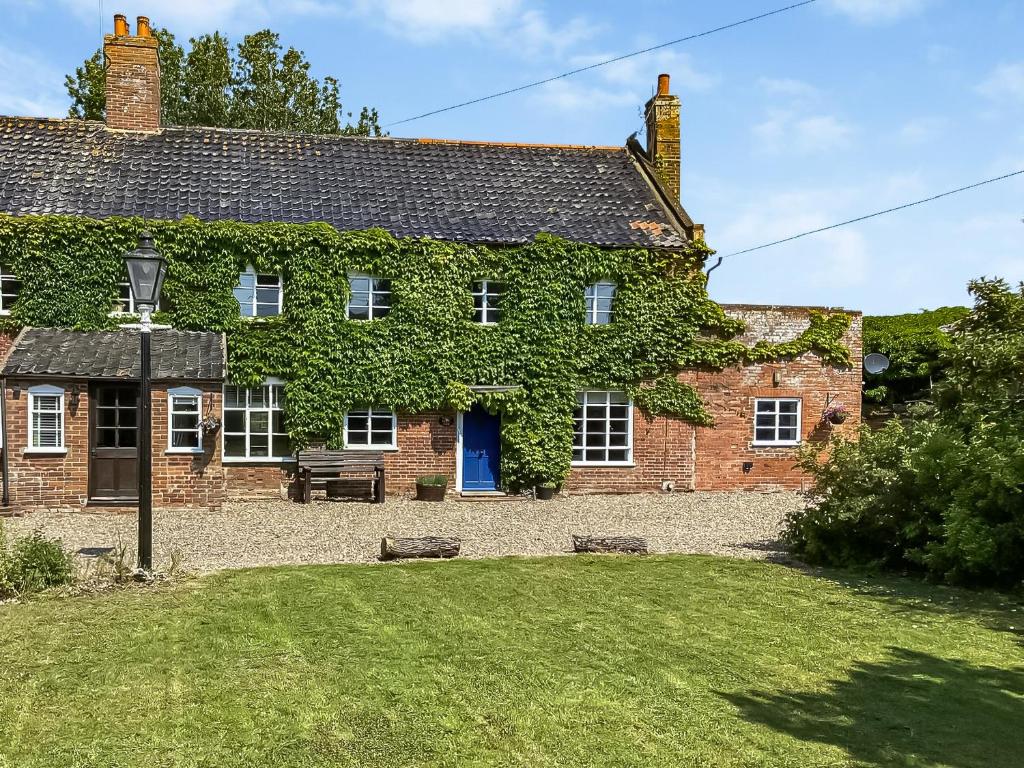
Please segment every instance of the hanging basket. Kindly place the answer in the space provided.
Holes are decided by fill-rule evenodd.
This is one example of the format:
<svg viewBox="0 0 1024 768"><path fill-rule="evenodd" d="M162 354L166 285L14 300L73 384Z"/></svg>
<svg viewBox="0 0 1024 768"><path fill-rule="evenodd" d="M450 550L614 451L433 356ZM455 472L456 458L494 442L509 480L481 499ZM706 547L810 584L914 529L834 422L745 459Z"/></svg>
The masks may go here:
<svg viewBox="0 0 1024 768"><path fill-rule="evenodd" d="M834 425L838 425L843 423L847 420L848 414L844 411L834 411L827 414L826 415L824 420L828 423Z"/></svg>

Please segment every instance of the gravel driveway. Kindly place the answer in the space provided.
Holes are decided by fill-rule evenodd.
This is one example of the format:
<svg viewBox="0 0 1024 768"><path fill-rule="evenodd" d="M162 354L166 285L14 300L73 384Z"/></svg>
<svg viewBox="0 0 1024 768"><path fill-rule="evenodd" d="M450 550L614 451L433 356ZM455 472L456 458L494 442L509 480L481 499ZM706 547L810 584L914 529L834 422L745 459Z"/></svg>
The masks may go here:
<svg viewBox="0 0 1024 768"><path fill-rule="evenodd" d="M563 497L543 503L529 500L420 502L396 498L381 505L344 501L317 501L304 505L284 501L232 503L219 512L192 510L154 513L154 563L165 568L174 549L180 550L183 569L202 572L228 568L270 565L377 561L382 535L410 536L439 535L461 537L463 556L474 558L515 555L550 555L570 552L570 534L646 536L653 553L709 553L745 558L764 558L780 552L778 536L785 513L801 507L801 497L794 493L695 493L682 494L596 495ZM134 562L135 516L83 513L39 513L2 520L9 535L25 535L36 529L62 539L67 547L85 559L120 542L129 546L129 562Z"/></svg>

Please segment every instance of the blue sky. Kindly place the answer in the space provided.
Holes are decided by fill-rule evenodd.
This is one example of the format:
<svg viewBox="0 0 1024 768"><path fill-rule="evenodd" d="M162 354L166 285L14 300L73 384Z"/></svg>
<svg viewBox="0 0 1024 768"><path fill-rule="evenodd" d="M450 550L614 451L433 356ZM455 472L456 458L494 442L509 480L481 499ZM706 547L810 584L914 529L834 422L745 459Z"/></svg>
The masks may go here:
<svg viewBox="0 0 1024 768"><path fill-rule="evenodd" d="M706 224L709 243L724 254L1024 167L1024 0L820 0L811 6L515 95L396 127L393 135L585 144L619 145L642 125L640 110L661 71L672 73L673 90L683 98L683 203L695 220ZM220 28L236 41L246 32L270 25L289 44L305 50L317 75L337 75L346 107L377 106L385 123L786 5L784 0L577 2L517 0L103 0L102 30L110 30L112 13L145 14L180 38ZM844 306L876 314L967 302L966 281L982 275L1024 280L1024 176L904 212L726 261L712 276L711 293L719 301ZM63 116L67 107L62 77L98 46L101 29L98 0L0 0L0 114Z"/></svg>

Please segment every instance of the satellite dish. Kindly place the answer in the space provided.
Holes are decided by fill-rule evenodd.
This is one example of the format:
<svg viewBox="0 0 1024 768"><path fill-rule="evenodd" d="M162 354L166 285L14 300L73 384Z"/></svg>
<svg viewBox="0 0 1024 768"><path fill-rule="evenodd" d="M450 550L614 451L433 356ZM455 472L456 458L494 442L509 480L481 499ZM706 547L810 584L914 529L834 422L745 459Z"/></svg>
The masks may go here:
<svg viewBox="0 0 1024 768"><path fill-rule="evenodd" d="M866 372L873 375L882 373L889 368L890 362L887 356L879 353L870 353L863 358L863 366Z"/></svg>

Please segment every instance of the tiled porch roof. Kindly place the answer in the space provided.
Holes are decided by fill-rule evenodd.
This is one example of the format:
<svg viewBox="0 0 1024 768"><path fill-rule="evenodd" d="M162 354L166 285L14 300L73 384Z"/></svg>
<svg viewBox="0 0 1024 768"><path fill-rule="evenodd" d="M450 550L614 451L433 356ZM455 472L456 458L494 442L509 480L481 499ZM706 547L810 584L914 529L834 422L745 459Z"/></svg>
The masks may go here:
<svg viewBox="0 0 1024 768"><path fill-rule="evenodd" d="M140 342L138 330L98 331L80 331L50 328L25 328L15 341L3 366L2 374L8 377L49 378L139 379L140 374ZM223 334L217 333L157 329L152 332L152 379L159 381L223 381L226 369L226 346Z"/></svg>

